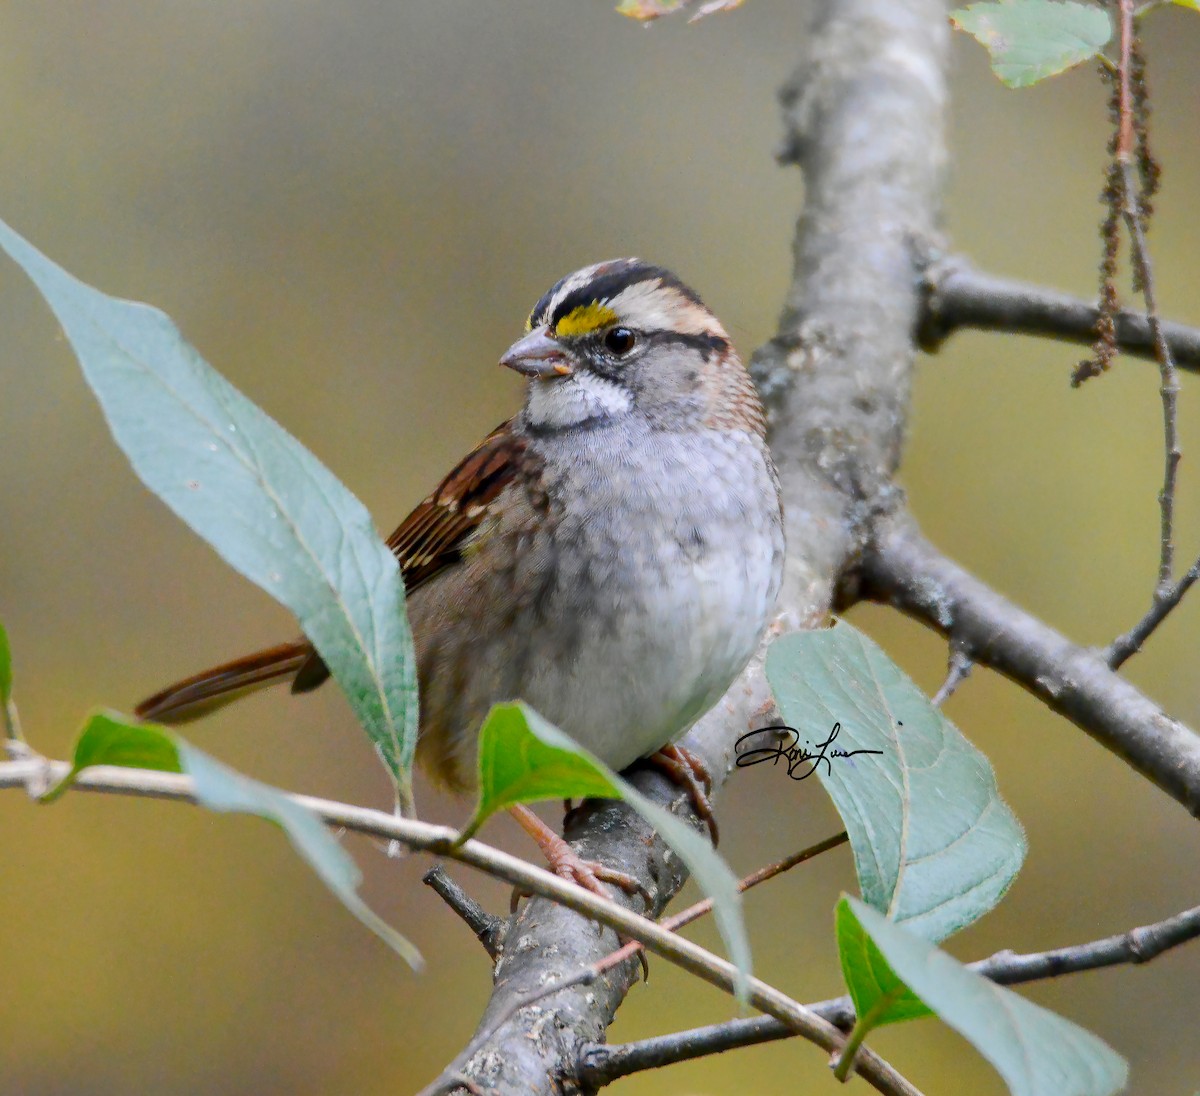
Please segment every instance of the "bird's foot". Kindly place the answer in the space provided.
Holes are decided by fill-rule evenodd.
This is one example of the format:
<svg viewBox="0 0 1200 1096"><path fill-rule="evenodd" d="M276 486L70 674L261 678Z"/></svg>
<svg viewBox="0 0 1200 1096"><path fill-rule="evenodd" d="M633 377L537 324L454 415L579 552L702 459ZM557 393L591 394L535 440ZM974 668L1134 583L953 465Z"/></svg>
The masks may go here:
<svg viewBox="0 0 1200 1096"><path fill-rule="evenodd" d="M526 806L510 807L510 812L538 845L546 859L550 870L560 877L574 883L606 899L612 898L603 885L607 883L618 887L628 894L640 894L648 909L652 907L652 896L648 889L634 876L596 861L580 857L565 840L551 829ZM515 887L512 902L513 910L520 898L529 894Z"/></svg>
<svg viewBox="0 0 1200 1096"><path fill-rule="evenodd" d="M700 758L684 747L672 744L664 747L645 759L687 792L697 815L707 824L714 848L718 845L719 833L710 798L713 780Z"/></svg>

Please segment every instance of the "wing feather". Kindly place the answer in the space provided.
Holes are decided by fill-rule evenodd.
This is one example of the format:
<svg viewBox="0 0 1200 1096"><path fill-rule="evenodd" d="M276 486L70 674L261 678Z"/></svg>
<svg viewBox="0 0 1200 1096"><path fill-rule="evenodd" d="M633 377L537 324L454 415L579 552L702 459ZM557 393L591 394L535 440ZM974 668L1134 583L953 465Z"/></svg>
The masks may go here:
<svg viewBox="0 0 1200 1096"><path fill-rule="evenodd" d="M400 563L406 594L411 593L458 562L487 515L489 507L521 471L527 441L512 431L512 421L508 420L494 430L444 478L437 488L412 511L385 542ZM307 692L328 679L329 671L314 651L298 672L292 684L292 692Z"/></svg>
<svg viewBox="0 0 1200 1096"><path fill-rule="evenodd" d="M525 439L513 433L509 421L498 427L449 473L438 487L411 512L386 542L400 562L406 590L409 594L461 559L463 550L486 516L489 508L496 498L518 473L526 446Z"/></svg>

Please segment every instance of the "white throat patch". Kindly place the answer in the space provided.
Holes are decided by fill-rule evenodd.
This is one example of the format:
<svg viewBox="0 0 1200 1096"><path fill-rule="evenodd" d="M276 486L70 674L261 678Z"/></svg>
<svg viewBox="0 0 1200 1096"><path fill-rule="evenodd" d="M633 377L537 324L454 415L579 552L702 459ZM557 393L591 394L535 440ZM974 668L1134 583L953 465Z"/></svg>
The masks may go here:
<svg viewBox="0 0 1200 1096"><path fill-rule="evenodd" d="M632 408L632 395L627 389L582 369L571 376L545 381L535 380L530 383L526 403L526 415L531 425L547 428L562 428L598 418L605 418L623 414Z"/></svg>

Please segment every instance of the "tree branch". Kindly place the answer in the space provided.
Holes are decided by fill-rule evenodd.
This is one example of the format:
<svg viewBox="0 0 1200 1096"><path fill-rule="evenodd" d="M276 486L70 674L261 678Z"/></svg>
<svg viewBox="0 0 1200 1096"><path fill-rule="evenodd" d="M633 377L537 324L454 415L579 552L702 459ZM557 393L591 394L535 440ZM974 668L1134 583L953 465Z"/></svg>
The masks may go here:
<svg viewBox="0 0 1200 1096"><path fill-rule="evenodd" d="M953 332L965 328L1041 336L1089 346L1094 339L1099 310L1094 303L1046 287L980 272L962 257L953 256L931 263L924 272L923 285L925 292L918 334L921 347L935 352ZM1156 337L1148 315L1123 309L1115 315L1117 345L1126 353L1150 360L1156 360ZM1200 328L1164 321L1160 323L1161 334L1179 368L1200 372Z"/></svg>
<svg viewBox="0 0 1200 1096"><path fill-rule="evenodd" d="M863 595L891 604L945 634L977 663L988 665L1026 688L1053 710L1067 717L1188 809L1193 816L1200 817L1200 736L1171 717L1106 665L1105 653L1080 647L1002 597L938 551L920 533L911 519L900 516L881 524L862 561Z"/></svg>
<svg viewBox="0 0 1200 1096"><path fill-rule="evenodd" d="M616 939L615 932L638 939L644 947L728 993L734 993L737 977L733 965L648 919L553 874L473 839L456 846L456 830L375 810L304 795L288 794L288 798L328 823L354 831L401 842L408 847L453 858L581 914L609 928L583 933L574 921L575 934L580 937ZM78 774L73 789L196 803L193 781L187 776L149 770L96 766ZM751 978L748 995L749 1003L781 1021L791 1030L830 1052L839 1050L845 1038L840 1031L770 985ZM71 768L67 762L41 758L0 763L0 788L22 788L38 794L65 778ZM879 1091L894 1096L920 1096L919 1092L876 1055L859 1052L855 1069ZM455 1085L471 1087L475 1079L453 1066L448 1071ZM567 990L581 988L586 982L569 976L563 981ZM619 804L598 803L602 810Z"/></svg>
<svg viewBox="0 0 1200 1096"><path fill-rule="evenodd" d="M968 965L973 971L1001 985L1014 985L1116 965L1145 963L1168 950L1200 936L1200 907L1195 907L1164 920L1100 940L1034 954L1016 954L1008 950ZM584 1047L578 1073L584 1083L595 1090L631 1074L729 1050L792 1037L787 1028L770 1017L756 1017L717 1024L623 1045ZM813 1012L845 1031L851 1027L856 1017L849 996L809 1005Z"/></svg>

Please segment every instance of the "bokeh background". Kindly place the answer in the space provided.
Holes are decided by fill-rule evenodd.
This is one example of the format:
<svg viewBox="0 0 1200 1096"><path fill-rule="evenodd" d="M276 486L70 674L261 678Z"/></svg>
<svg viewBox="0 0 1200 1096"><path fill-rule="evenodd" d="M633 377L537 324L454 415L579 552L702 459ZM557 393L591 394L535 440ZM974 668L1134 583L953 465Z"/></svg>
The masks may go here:
<svg viewBox="0 0 1200 1096"><path fill-rule="evenodd" d="M747 353L771 334L787 283L801 178L771 159L780 131L774 91L790 71L809 16L808 4L763 0L693 27L667 19L646 30L613 14L609 0L373 0L63 4L10 0L0 8L0 216L85 281L166 308L205 356L322 457L390 529L463 451L517 406L519 380L493 366L543 289L564 272L597 259L635 253L673 267L700 289ZM371 904L420 944L430 969L416 977L335 903L270 826L175 805L77 794L48 809L0 792L0 1089L7 1093L398 1093L426 1083L468 1037L488 992L488 966L476 943L419 880L425 861L388 862L378 845L352 838ZM44 753L64 756L84 713L96 703L125 707L167 680L294 631L284 612L228 569L139 485L114 447L57 327L22 273L0 262L0 611L13 639L26 732ZM1132 359L1076 392L1067 383L1078 349L1011 337L961 335L920 365L904 481L928 533L987 580L1081 642L1104 644L1146 608L1156 563L1161 442L1156 370ZM1198 901L1200 834L1182 809L1010 684L977 670L947 711L994 762L1001 789L1029 831L1029 861L1002 907L949 945L962 958L1067 945L1157 919ZM1090 70L1015 93L992 79L980 48L955 41L948 230L981 266L1092 294L1106 125L1103 90ZM284 787L385 806L387 782L339 696L329 689L304 700L265 694L190 730L193 740L230 764ZM1200 1081L1195 1029L1200 945L1139 968L1096 973L1026 991L1100 1034L1133 1060L1134 1092L1193 1093ZM1167 172L1152 237L1165 313L1200 324L1196 290L1200 16L1175 8L1152 17L1148 37L1156 146ZM759 968L801 1000L839 992L830 909L853 875L844 849L755 893L747 902ZM755 769L736 776L722 802L723 851L740 874L834 831L837 821L819 789ZM622 1083L629 1094L827 1091L822 1054L797 1041L741 1051ZM873 1043L929 1093L1002 1093L984 1061L935 1020L881 1032ZM1199 595L1174 616L1127 673L1175 715L1200 724ZM730 1001L655 962L610 1034L622 1041L730 1017ZM852 615L930 691L943 678L944 644L888 610L864 607ZM1200 392L1188 377L1182 395L1181 558L1200 550ZM468 808L418 788L431 818L460 821ZM503 888L472 876L470 889L494 909L507 905ZM485 836L529 854L506 819Z"/></svg>

